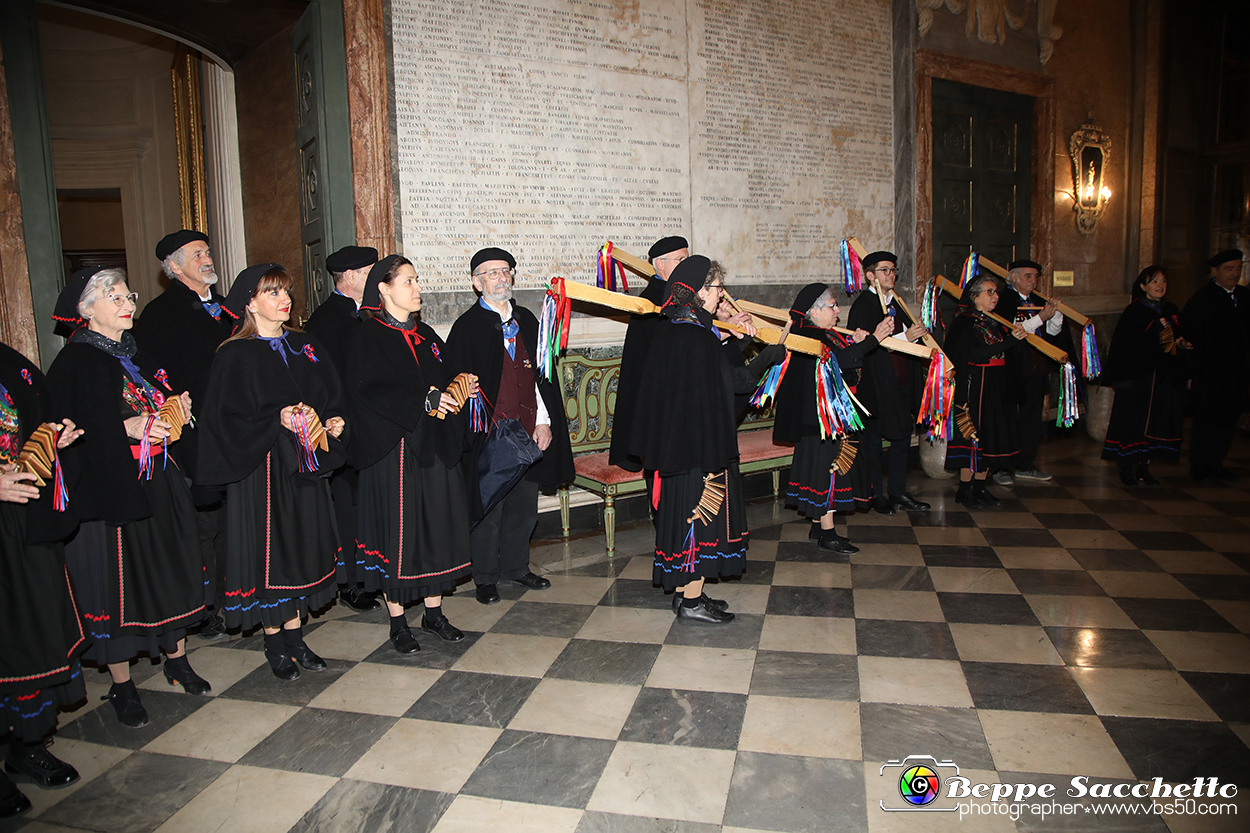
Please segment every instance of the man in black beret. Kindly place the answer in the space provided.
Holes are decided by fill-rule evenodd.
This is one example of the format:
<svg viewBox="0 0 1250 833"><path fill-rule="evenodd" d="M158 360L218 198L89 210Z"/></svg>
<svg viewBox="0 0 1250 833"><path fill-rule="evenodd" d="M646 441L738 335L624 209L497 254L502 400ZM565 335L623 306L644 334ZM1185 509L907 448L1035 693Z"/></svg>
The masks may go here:
<svg viewBox="0 0 1250 833"><path fill-rule="evenodd" d="M929 510L930 505L916 499L906 492L906 476L911 437L914 431L926 372L924 364L914 357L877 347L864 357L856 394L871 415L864 419L865 430L861 444L873 489L870 507L880 514L892 514L898 509L917 511ZM887 315L893 318L895 335L908 341L919 342L926 331L922 324L911 320L895 301L894 290L898 275L896 255L886 250L868 254L862 262L867 288L857 296L850 310L847 327L872 332ZM882 476L882 439L891 441L888 456L888 483Z"/></svg>
<svg viewBox="0 0 1250 833"><path fill-rule="evenodd" d="M183 229L165 236L156 246L155 253L169 281L166 290L147 304L132 331L138 344L165 372L173 390L188 390L194 403L202 403L212 362L219 345L234 332L236 318L223 307L224 299L216 290L217 280L208 237L201 232ZM197 486L191 489L196 506L205 573L206 603L210 608L219 607L220 576L217 571L217 543L223 496L220 490ZM198 456L198 431L183 432L179 458L188 476L194 478ZM225 636L224 622L214 613L210 613L198 631L201 638L214 639Z"/></svg>
<svg viewBox="0 0 1250 833"><path fill-rule="evenodd" d="M1190 298L1183 311L1181 321L1184 337L1194 345L1189 357L1192 382L1193 433L1190 452L1191 476L1197 480L1237 481L1239 477L1223 466L1240 414L1250 409L1250 289L1239 284L1243 266L1243 253L1235 248L1218 253L1209 260L1210 281Z"/></svg>
<svg viewBox="0 0 1250 833"><path fill-rule="evenodd" d="M373 247L347 246L329 255L324 262L335 283L334 292L314 310L303 328L320 341L341 375L345 375L348 347L351 337L361 323L358 313L369 271L378 260L378 251ZM356 526L358 473L346 464L331 476L330 487L341 541L352 545L356 539ZM354 546L344 545L339 599L353 610L366 611L377 609L380 605L374 594L364 591L353 553Z"/></svg>
<svg viewBox="0 0 1250 833"><path fill-rule="evenodd" d="M500 601L497 585L501 580L535 590L550 587L550 581L533 573L529 565L529 542L537 520L537 501L540 488L552 490L573 480L574 470L561 387L541 378L535 362L538 345L538 320L531 311L515 303L512 297L516 261L509 252L492 246L478 251L470 261L470 275L479 300L456 320L446 340L450 375L466 372L476 374L485 400L487 422L504 417L518 420L543 452L543 456L473 530L470 539L476 597L484 605ZM477 433L470 465L474 471L487 435Z"/></svg>
<svg viewBox="0 0 1250 833"><path fill-rule="evenodd" d="M613 416L611 445L609 451L609 463L629 471L641 471L641 462L626 453L625 446L632 423L632 409L638 398L638 393L645 371L645 363L657 328L665 324L665 320L658 314L630 316L623 347L617 385L616 407ZM675 267L690 256L688 240L679 236L667 236L654 243L648 251L648 260L656 270L656 275L649 279L640 296L659 306L663 303L666 284Z"/></svg>
<svg viewBox="0 0 1250 833"><path fill-rule="evenodd" d="M1057 309L1059 298L1044 299L1035 292L1043 266L1027 258L1010 262L1008 269L1008 286L1001 294L994 312L1007 320L1020 324L1025 331L1059 347L1073 357L1074 348L1071 337L1064 325L1064 317ZM1036 467L1035 458L1046 430L1043 409L1054 362L1039 351L1030 349L1023 360L1023 372L1017 381L1020 449L1015 460L1015 478L1034 481L1050 481L1052 476ZM1012 475L1004 470L993 474L994 482L1009 487L1013 482Z"/></svg>

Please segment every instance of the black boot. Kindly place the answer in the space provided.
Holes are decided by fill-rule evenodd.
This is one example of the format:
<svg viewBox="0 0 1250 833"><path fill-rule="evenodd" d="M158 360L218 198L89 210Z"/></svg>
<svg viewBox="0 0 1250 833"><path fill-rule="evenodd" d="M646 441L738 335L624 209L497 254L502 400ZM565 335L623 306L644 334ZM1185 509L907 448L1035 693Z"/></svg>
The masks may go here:
<svg viewBox="0 0 1250 833"><path fill-rule="evenodd" d="M281 632L272 634L264 633L265 655L275 676L284 681L292 681L298 679L300 675L300 670L290 655L284 641L283 636Z"/></svg>
<svg viewBox="0 0 1250 833"><path fill-rule="evenodd" d="M1136 479L1144 485L1151 486L1155 486L1159 485L1159 481L1149 472L1148 462L1144 462L1138 465L1136 472Z"/></svg>
<svg viewBox="0 0 1250 833"><path fill-rule="evenodd" d="M974 489L972 481L961 481L954 498L956 502L963 505L970 510L984 509L984 505L978 497Z"/></svg>
<svg viewBox="0 0 1250 833"><path fill-rule="evenodd" d="M132 680L128 680L123 683L113 683L108 694L100 699L111 701L120 722L127 727L138 728L148 725L149 720L147 713L141 702L136 688Z"/></svg>
<svg viewBox="0 0 1250 833"><path fill-rule="evenodd" d="M1119 473L1122 484L1127 487L1133 487L1137 485L1138 479L1131 466L1121 466Z"/></svg>
<svg viewBox="0 0 1250 833"><path fill-rule="evenodd" d="M75 768L51 754L47 748L51 743L50 738L36 744L26 744L16 740L10 742L5 764L5 771L10 774L25 777L45 789L53 789L68 786L79 781L80 777Z"/></svg>
<svg viewBox="0 0 1250 833"><path fill-rule="evenodd" d="M212 690L209 683L198 675L190 666L187 656L185 654L175 658L166 658L163 668L164 675L170 685L181 684L186 693L194 695L206 695Z"/></svg>
<svg viewBox="0 0 1250 833"><path fill-rule="evenodd" d="M984 480L974 480L972 484L975 497L985 507L992 508L1000 507L1003 503L989 491Z"/></svg>
<svg viewBox="0 0 1250 833"><path fill-rule="evenodd" d="M317 672L327 669L327 663L310 649L305 643L301 626L291 629L282 629L283 641L287 652L292 657L306 670Z"/></svg>

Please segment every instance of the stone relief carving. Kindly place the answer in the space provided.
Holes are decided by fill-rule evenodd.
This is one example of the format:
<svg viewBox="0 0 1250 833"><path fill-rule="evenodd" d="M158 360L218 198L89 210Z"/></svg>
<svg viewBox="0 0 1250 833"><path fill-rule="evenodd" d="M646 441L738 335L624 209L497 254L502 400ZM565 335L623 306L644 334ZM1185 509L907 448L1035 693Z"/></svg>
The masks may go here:
<svg viewBox="0 0 1250 833"><path fill-rule="evenodd" d="M944 8L954 15L966 15L965 33L970 40L974 34L980 42L991 45L1006 45L1006 28L1018 31L1028 23L1030 6L1037 5L1039 60L1042 64L1047 63L1053 52L1054 43L1062 34L1062 28L1052 23L1058 0L1022 0L1016 4L1009 0L916 0L920 36L925 37L933 25L935 11Z"/></svg>

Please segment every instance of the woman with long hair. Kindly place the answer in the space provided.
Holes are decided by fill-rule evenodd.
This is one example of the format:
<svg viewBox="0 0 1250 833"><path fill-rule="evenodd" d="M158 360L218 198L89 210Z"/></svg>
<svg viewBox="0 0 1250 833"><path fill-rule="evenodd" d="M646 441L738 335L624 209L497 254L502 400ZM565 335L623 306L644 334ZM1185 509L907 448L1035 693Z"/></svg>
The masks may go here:
<svg viewBox="0 0 1250 833"><path fill-rule="evenodd" d="M161 414L168 405L186 422L192 417L190 396L173 392L177 380L150 366L131 335L137 295L129 290L123 269L84 269L72 274L58 298L53 318L77 327L49 370L48 382L57 400L57 412L83 429L89 440L69 446L64 455L70 494L82 525L66 547L65 555L77 605L91 644L82 658L107 667L113 683L108 696L122 724L132 727L145 726L149 720L130 675L129 662L141 653L153 658L166 654L163 671L170 684L181 684L188 694L208 694L211 686L192 669L185 654L185 629L203 619L205 609L202 567L195 511L187 482L169 448L174 411Z"/></svg>
<svg viewBox="0 0 1250 833"><path fill-rule="evenodd" d="M859 552L848 537L838 535L834 525L835 512L853 513L861 506L866 507L871 496L870 482L862 461L855 455L857 436L849 434L841 437L823 437L817 402L817 357L792 352L785 374L777 388L773 441L796 445L786 488L786 505L794 505L812 521L809 538L816 538L818 546L844 555ZM861 367L863 358L894 330L892 317L880 321L873 333L857 329L849 338L833 330L841 313L833 289L823 283L811 283L800 290L790 310L793 334L817 340L826 346L851 385L850 372Z"/></svg>
<svg viewBox="0 0 1250 833"><path fill-rule="evenodd" d="M1179 309L1166 300L1167 275L1161 266L1149 266L1140 273L1132 289L1132 301L1123 312L1114 331L1101 381L1114 385L1115 396L1101 459L1117 463L1122 483L1127 486L1159 484L1149 470L1150 460L1179 461L1185 380L1179 351L1193 348L1180 334Z"/></svg>
<svg viewBox="0 0 1250 833"><path fill-rule="evenodd" d="M337 593L336 564L339 546L327 477L346 461L345 407L341 382L334 366L314 338L290 326L292 278L281 265L271 263L248 267L236 278L225 304L242 321L236 333L221 345L212 367L201 420L199 479L203 485L226 486L225 622L228 628L263 628L265 654L276 677L289 681L300 677L299 666L315 672L327 666L303 641L302 616L330 605Z"/></svg>
<svg viewBox="0 0 1250 833"><path fill-rule="evenodd" d="M413 263L403 256L390 255L371 267L364 290L361 313L365 319L348 348L349 385L354 421L350 463L359 470L358 541L367 592L382 592L390 616L392 645L403 654L420 650L404 614L404 606L421 600L425 607L420 629L450 642L465 638L441 610L442 595L453 591L457 580L472 573L469 544L470 488L477 486L464 467L470 411L444 390L452 380L443 363L444 343L428 325L420 321L421 287ZM475 382L466 392L476 396Z"/></svg>
<svg viewBox="0 0 1250 833"><path fill-rule="evenodd" d="M1008 403L1010 374L1008 355L1019 347L1026 334L1018 324L1010 330L985 315L994 309L998 300L998 283L993 277L981 276L970 281L960 302L960 309L947 331L944 348L956 371L954 405L956 410L955 429L947 447L945 470L959 472L960 483L954 499L971 510L1002 504L986 487L986 478L991 468L1009 469L1018 451L1018 425Z"/></svg>

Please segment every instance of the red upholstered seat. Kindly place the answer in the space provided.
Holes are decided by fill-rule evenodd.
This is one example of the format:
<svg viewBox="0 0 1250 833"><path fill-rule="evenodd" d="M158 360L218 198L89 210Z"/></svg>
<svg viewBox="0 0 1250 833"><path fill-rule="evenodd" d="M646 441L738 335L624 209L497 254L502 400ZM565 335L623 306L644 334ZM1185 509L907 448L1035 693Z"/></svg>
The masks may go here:
<svg viewBox="0 0 1250 833"><path fill-rule="evenodd" d="M608 485L617 485L633 481L641 481L643 476L641 472L630 472L608 463L608 452L601 452L576 457L574 461L577 475Z"/></svg>
<svg viewBox="0 0 1250 833"><path fill-rule="evenodd" d="M792 445L780 445L773 442L771 430L759 430L761 431L739 432L738 437L738 445L740 457L740 463L747 463L792 455L794 450Z"/></svg>

